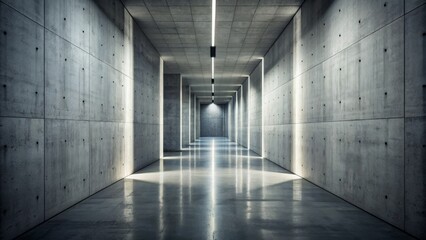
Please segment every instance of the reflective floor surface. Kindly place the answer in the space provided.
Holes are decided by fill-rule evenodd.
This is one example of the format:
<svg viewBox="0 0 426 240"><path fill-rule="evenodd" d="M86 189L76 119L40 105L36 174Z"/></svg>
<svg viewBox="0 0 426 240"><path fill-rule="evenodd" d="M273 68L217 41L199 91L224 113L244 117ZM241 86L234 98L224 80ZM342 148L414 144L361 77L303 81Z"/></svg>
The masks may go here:
<svg viewBox="0 0 426 240"><path fill-rule="evenodd" d="M83 201L22 236L23 239L410 239L405 233L361 210L320 188L310 183L224 138L203 138L190 146L188 150L182 152L165 154L163 159L116 183Z"/></svg>

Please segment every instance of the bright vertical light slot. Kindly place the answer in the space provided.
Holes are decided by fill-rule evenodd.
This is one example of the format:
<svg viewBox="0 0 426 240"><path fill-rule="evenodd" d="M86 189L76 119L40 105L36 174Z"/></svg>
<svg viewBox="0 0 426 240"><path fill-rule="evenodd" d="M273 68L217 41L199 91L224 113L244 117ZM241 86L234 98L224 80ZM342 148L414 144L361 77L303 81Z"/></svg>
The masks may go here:
<svg viewBox="0 0 426 240"><path fill-rule="evenodd" d="M211 59L211 63L212 65L211 66L212 74L212 78L213 80L215 76L214 73L214 68L215 70L214 65L214 59L216 58L212 57Z"/></svg>
<svg viewBox="0 0 426 240"><path fill-rule="evenodd" d="M180 142L180 148L182 151L182 113L183 115L182 108L182 76L180 76L179 89L180 87L180 101L179 99L180 103L180 115L179 113L180 117L179 122L180 126L179 126Z"/></svg>
<svg viewBox="0 0 426 240"><path fill-rule="evenodd" d="M164 76L163 72L164 68L164 63L163 59L160 58L160 90L159 97L160 95L159 101L159 105L160 131L160 148L159 146L160 154L160 158L164 157L163 156L163 134L164 130L163 125L163 113L164 93L164 80L163 76Z"/></svg>
<svg viewBox="0 0 426 240"><path fill-rule="evenodd" d="M212 46L215 46L215 28L216 12L216 0L212 0Z"/></svg>
<svg viewBox="0 0 426 240"><path fill-rule="evenodd" d="M262 157L264 157L265 156L264 151L265 151L264 144L264 109L265 105L263 104L264 98L263 94L264 92L264 59L262 56L261 61L261 96L262 100L261 125L261 131L262 129L261 137L262 151L261 149Z"/></svg>
<svg viewBox="0 0 426 240"><path fill-rule="evenodd" d="M240 145L243 145L243 115L244 117L243 112L243 85L241 85L240 90L241 91L240 96L240 102L239 107L240 113L239 111L240 120L239 118L240 122L239 125L240 129L239 129L241 137Z"/></svg>
<svg viewBox="0 0 426 240"><path fill-rule="evenodd" d="M189 144L191 143L191 98L192 100L191 93L191 87L189 87L189 97L188 99L189 107L188 120L189 118L188 124Z"/></svg>
<svg viewBox="0 0 426 240"><path fill-rule="evenodd" d="M250 86L251 82L250 81L250 76L248 76L248 87L247 105L248 103L247 109L248 113L247 114L248 118L247 116L247 130L247 149L250 149L250 123L251 113L250 109L251 105L250 100L251 102Z"/></svg>

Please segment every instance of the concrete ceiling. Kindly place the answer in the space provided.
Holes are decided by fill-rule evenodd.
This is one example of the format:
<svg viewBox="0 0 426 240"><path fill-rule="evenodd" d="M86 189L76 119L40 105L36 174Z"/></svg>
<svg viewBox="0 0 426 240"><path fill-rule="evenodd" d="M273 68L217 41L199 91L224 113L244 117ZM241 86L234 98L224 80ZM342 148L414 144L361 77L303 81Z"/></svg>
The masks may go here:
<svg viewBox="0 0 426 240"><path fill-rule="evenodd" d="M210 52L211 38L211 0L122 0L126 7L135 20L159 52L164 61L164 73L180 73L189 84L207 84L203 87L198 86L199 91L206 91L210 90L211 66ZM217 0L216 29L216 37L215 84L225 83L241 84L256 66L299 8L303 0ZM235 90L235 86L216 88L216 91L224 91Z"/></svg>

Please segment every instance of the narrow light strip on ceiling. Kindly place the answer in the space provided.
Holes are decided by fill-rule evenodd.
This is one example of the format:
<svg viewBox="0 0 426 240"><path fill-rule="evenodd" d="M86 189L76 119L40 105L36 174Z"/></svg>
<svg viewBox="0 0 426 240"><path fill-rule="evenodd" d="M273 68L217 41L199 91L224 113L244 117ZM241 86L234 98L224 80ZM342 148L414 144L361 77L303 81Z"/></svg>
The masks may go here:
<svg viewBox="0 0 426 240"><path fill-rule="evenodd" d="M212 0L212 42L210 50L210 54L212 63L212 77L211 75L212 83L212 102L214 102L214 80L215 76L214 72L215 68L215 59L216 55L215 40L215 30L216 12L216 0Z"/></svg>
<svg viewBox="0 0 426 240"><path fill-rule="evenodd" d="M215 28L216 12L216 0L212 0L212 46L215 46Z"/></svg>

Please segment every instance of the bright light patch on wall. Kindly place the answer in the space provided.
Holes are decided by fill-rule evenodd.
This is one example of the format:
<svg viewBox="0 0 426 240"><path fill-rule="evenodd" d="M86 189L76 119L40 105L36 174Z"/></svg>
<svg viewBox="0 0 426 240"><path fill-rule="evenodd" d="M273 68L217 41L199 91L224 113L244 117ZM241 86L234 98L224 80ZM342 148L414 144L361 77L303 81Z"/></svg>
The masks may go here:
<svg viewBox="0 0 426 240"><path fill-rule="evenodd" d="M251 98L250 91L250 84L251 84L250 80L250 76L247 77L248 85L248 91L247 89L248 94L248 98L247 105L248 103L247 112L248 110L247 117L248 115L247 120L248 124L247 125L247 149L250 150L250 137L251 131L250 124L251 112L250 110L251 106L250 102Z"/></svg>
<svg viewBox="0 0 426 240"><path fill-rule="evenodd" d="M211 59L211 64L212 62L211 67L212 75L212 79L214 79L215 75L214 74L215 66L214 62L215 58L213 56Z"/></svg>
<svg viewBox="0 0 426 240"><path fill-rule="evenodd" d="M300 176L304 176L304 173L302 165L302 159L304 159L304 153L302 148L303 142L302 143L303 129L303 124L296 124L301 121L302 117L301 112L296 109L300 109L303 105L302 90L301 92L302 84L301 79L296 78L293 82L292 89L292 109L295 109L294 113L292 115L292 122L295 123L292 128L292 132L293 136L292 141L292 149L291 170ZM293 51L293 60L295 63L297 59L299 59L302 54L300 48L295 48ZM301 29L302 25L301 18L299 17L294 17L294 23L295 29ZM301 64L293 64L293 74L297 74L301 72ZM295 30L294 31L295 39L302 39L301 34Z"/></svg>
<svg viewBox="0 0 426 240"><path fill-rule="evenodd" d="M182 76L180 76L180 84L179 82L180 86L179 88L180 90L180 115L179 113L180 117L180 124L179 122L180 126L179 128L180 130L180 148L182 151Z"/></svg>
<svg viewBox="0 0 426 240"><path fill-rule="evenodd" d="M160 158L164 157L163 156L163 134L164 130L163 119L163 110L164 94L163 96L164 90L164 77L163 79L164 73L164 63L163 59L160 58L160 90L159 97L160 95L159 101L159 105L160 111L159 109L160 115Z"/></svg>
<svg viewBox="0 0 426 240"><path fill-rule="evenodd" d="M262 157L264 157L265 156L264 151L265 151L264 140L264 110L265 106L263 106L264 96L263 97L264 89L264 59L262 56L261 61L261 94L262 100L261 124L261 131L262 131L261 135L261 139L262 151L261 149Z"/></svg>
<svg viewBox="0 0 426 240"><path fill-rule="evenodd" d="M188 100L189 104L189 108L188 119L189 119L188 124L188 131L189 141L189 145L191 142L191 120L190 122L191 116L191 99L192 101L191 94L191 87L189 87L189 96Z"/></svg>

